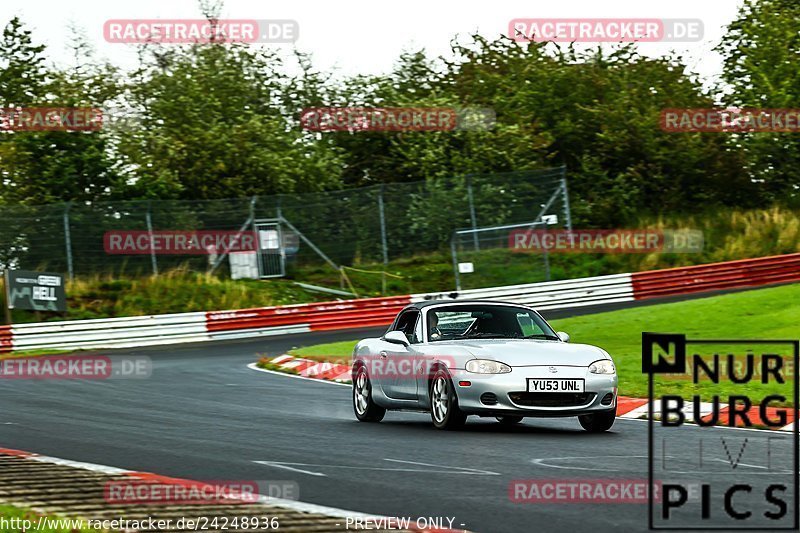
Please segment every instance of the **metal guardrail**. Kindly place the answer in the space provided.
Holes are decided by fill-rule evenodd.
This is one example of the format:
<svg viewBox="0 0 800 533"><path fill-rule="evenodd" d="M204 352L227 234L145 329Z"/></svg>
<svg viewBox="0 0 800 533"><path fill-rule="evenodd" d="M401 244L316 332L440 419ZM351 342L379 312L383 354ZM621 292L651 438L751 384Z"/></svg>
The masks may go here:
<svg viewBox="0 0 800 533"><path fill-rule="evenodd" d="M423 294L224 311L187 313L0 326L0 352L48 348L65 349L130 347L302 333L312 331L385 326L391 323L397 312L409 303L428 300L496 299L533 306L539 309L556 309L613 303L678 294L789 282L800 281L800 253L778 256L662 270L462 291Z"/></svg>
<svg viewBox="0 0 800 533"><path fill-rule="evenodd" d="M120 348L192 342L211 340L206 329L205 312L186 313L144 316L125 318L99 319L12 325L13 350L46 349Z"/></svg>
<svg viewBox="0 0 800 533"><path fill-rule="evenodd" d="M630 301L634 299L633 286L631 282L631 274L618 274L613 275L538 283L468 290L457 292L447 292L413 295L411 301L473 299L500 299L504 301L532 306L541 309L556 309Z"/></svg>

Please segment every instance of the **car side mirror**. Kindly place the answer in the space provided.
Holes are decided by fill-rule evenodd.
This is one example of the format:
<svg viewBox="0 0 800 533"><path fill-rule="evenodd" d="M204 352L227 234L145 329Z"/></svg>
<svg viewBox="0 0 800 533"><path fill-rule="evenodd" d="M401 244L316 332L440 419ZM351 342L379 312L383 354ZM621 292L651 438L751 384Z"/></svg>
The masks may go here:
<svg viewBox="0 0 800 533"><path fill-rule="evenodd" d="M400 331L394 330L386 333L383 338L384 341L395 344L400 344L406 347L410 345L409 341L404 333Z"/></svg>
<svg viewBox="0 0 800 533"><path fill-rule="evenodd" d="M568 343L570 340L570 336L567 332L560 331L556 333L558 337L562 342Z"/></svg>

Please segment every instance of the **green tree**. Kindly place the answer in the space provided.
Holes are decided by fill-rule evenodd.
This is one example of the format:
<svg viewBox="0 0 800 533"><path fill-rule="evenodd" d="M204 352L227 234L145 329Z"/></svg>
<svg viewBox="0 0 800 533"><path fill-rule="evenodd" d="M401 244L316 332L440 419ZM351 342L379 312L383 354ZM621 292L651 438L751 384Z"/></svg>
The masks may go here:
<svg viewBox="0 0 800 533"><path fill-rule="evenodd" d="M108 195L114 183L106 136L98 132L64 131L0 131L0 171L4 180L0 191L0 202L10 203L39 204L63 201L94 201ZM5 26L0 51L0 97L3 107L88 107L102 108L105 102L115 94L115 69L107 65L96 65L93 61L92 51L82 35L75 33L72 44L77 62L73 67L62 71L45 68L45 46L34 44L31 35L18 18L14 18Z"/></svg>
<svg viewBox="0 0 800 533"><path fill-rule="evenodd" d="M730 89L724 96L725 103L735 107L758 108L797 108L800 97L800 3L792 0L745 0L735 21L731 23L718 49L724 56L723 79ZM769 200L797 202L800 197L800 140L795 133L760 132L736 135L735 142L744 147L747 154L747 163L743 173L757 182L762 183Z"/></svg>
<svg viewBox="0 0 800 533"><path fill-rule="evenodd" d="M306 133L292 126L288 110L284 105L284 94L291 80L282 73L283 65L275 53L231 43L215 43L165 51L159 47L152 47L143 54L143 63L130 84L128 102L134 110L139 122L126 130L118 141L132 194L142 197L201 199L322 190L338 186L340 162L335 151L322 144L316 144Z"/></svg>
<svg viewBox="0 0 800 533"><path fill-rule="evenodd" d="M670 107L709 107L713 101L679 57L650 58L639 55L633 45L621 45L609 50L578 51L572 46L556 46L551 43L530 43L524 47L506 38L490 41L475 35L473 44L456 46L458 58L449 75L449 81L461 100L469 99L496 108L499 125L515 126L530 146L544 149L543 159L554 165L566 164L570 184L571 202L577 223L605 226L626 223L642 212L681 211L712 203L747 204L751 183L740 172L740 154L730 149L724 137L705 134L681 135L662 131L659 124L661 110ZM517 169L533 164L522 151L510 163Z"/></svg>

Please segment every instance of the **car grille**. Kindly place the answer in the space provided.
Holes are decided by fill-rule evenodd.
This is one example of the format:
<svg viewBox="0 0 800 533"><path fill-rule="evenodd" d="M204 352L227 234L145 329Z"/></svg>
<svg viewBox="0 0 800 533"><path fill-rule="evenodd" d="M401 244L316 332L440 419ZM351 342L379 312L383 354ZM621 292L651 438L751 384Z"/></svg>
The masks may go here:
<svg viewBox="0 0 800 533"><path fill-rule="evenodd" d="M517 405L529 407L575 407L585 405L594 399L596 393L548 393L526 392L511 392L509 395L510 400Z"/></svg>

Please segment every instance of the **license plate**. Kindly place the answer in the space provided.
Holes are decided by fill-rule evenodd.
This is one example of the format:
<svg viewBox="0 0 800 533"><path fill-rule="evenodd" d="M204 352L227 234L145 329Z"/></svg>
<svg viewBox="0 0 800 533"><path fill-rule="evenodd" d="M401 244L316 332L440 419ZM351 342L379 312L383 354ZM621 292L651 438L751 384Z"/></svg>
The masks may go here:
<svg viewBox="0 0 800 533"><path fill-rule="evenodd" d="M552 379L528 378L528 392L543 392L562 393L567 392L584 393L585 383L583 379Z"/></svg>

